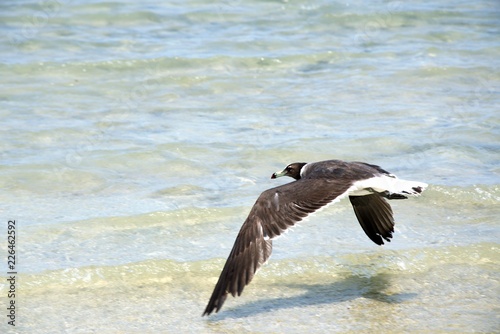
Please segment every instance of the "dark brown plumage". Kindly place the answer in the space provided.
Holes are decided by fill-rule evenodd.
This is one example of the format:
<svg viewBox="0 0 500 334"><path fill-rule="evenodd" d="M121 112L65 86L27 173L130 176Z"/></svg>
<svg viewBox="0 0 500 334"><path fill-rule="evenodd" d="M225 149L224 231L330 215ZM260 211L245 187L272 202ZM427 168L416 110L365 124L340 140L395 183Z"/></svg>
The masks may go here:
<svg viewBox="0 0 500 334"><path fill-rule="evenodd" d="M360 225L369 238L378 245L390 240L394 231L394 221L391 207L385 199L403 199L410 195L419 195L427 185L419 182L401 180L377 166L359 162L344 162L337 159L313 163L294 163L287 166L283 171L275 173L270 177L290 176L297 181L266 190L258 198L241 228L203 315L207 315L220 310L229 293L234 296L241 294L245 286L249 284L258 268L269 259L272 249L272 240L313 212L326 205L348 196Z"/></svg>

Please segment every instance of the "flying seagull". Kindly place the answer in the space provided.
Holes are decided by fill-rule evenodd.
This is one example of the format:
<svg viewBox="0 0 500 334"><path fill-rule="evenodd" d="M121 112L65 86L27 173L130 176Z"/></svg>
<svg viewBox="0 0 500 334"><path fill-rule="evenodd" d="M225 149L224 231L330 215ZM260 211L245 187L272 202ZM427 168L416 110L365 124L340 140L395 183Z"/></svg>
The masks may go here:
<svg viewBox="0 0 500 334"><path fill-rule="evenodd" d="M271 179L283 176L293 177L295 181L265 191L260 195L242 226L203 315L209 315L220 310L229 294L240 296L245 286L249 284L257 270L268 260L272 251L272 241L292 226L310 214L325 206L348 196L358 220L366 235L376 244L381 245L390 240L394 231L394 221L392 209L386 199L405 199L409 196L416 196L423 192L427 184L420 182L402 180L378 166L360 162L347 162L339 160L330 160L312 163L292 163L279 172L272 174Z"/></svg>

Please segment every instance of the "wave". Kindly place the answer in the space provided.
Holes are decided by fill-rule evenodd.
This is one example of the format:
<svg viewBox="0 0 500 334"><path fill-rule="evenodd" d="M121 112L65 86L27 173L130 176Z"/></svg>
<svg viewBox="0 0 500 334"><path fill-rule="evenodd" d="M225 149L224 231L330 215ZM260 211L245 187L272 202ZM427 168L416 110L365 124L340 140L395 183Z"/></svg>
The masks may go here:
<svg viewBox="0 0 500 334"><path fill-rule="evenodd" d="M497 265L498 244L488 243L478 243L460 247L455 246L415 249L401 251L383 250L375 252L338 255L330 257L318 256L278 260L273 259L261 269L256 277L260 284L268 284L280 282L284 284L302 280L318 282L331 280L333 276L347 276L366 277L383 274L396 274L400 275L422 273L442 264L480 265L492 269ZM216 282L225 260L217 258L208 260L181 262L170 260L150 260L114 266L87 266L45 271L37 274L19 274L20 289L23 296L54 291L67 293L82 289L116 288L121 286L136 287L148 285L163 285L170 289L203 289L210 290ZM2 279L1 291L7 286Z"/></svg>

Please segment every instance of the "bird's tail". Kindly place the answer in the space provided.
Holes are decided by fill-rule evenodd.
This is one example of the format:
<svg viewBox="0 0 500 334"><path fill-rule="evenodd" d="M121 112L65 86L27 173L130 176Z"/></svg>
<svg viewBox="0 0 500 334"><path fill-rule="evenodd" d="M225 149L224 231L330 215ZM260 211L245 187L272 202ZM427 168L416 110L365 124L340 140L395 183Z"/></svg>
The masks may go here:
<svg viewBox="0 0 500 334"><path fill-rule="evenodd" d="M379 177L378 183L378 187L373 189L389 199L407 198L407 196L418 196L425 190L428 185L422 182L405 180L390 176Z"/></svg>

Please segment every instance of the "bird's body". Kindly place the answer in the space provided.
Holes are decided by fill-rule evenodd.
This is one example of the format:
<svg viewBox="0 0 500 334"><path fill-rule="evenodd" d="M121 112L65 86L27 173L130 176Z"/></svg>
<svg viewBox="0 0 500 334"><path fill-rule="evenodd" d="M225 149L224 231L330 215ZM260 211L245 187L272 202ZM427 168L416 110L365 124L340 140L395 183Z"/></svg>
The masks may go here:
<svg viewBox="0 0 500 334"><path fill-rule="evenodd" d="M401 180L378 166L357 162L347 162L339 160L329 160L312 163L294 163L289 165L282 171L273 174L271 178L290 176L297 181L266 190L260 195L242 226L203 315L208 315L214 311L218 312L222 306L228 293L240 295L247 284L249 284L258 268L268 260L272 250L272 241L286 230L310 214L325 206L348 196L358 221L369 238L378 245L390 240L394 231L394 221L391 207L385 199L404 199L408 196L419 195L428 185L420 182Z"/></svg>

